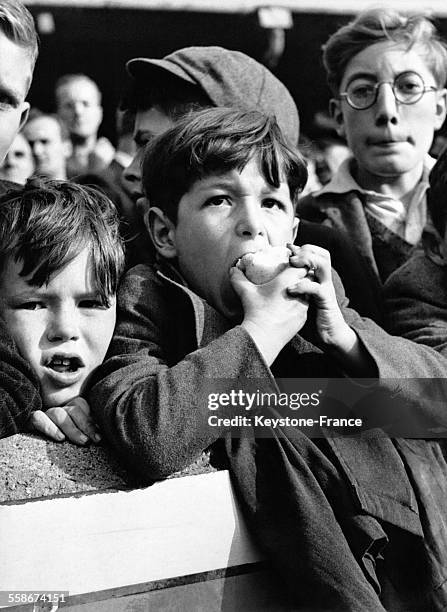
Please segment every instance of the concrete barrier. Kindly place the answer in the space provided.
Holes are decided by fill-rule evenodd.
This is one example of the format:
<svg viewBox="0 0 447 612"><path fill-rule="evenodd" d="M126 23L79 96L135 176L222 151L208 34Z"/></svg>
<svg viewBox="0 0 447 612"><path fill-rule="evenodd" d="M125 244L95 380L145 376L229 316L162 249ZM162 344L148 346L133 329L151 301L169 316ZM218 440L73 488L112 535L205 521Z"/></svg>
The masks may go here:
<svg viewBox="0 0 447 612"><path fill-rule="evenodd" d="M213 470L206 454L178 477L155 483L150 487L135 489L129 476L119 465L107 449L102 447L81 448L68 443L58 444L33 436L15 436L0 441L0 582L1 606L10 606L10 610L38 610L43 609L17 599L17 594L65 593L63 602L59 601L52 610L68 608L71 612L117 612L123 610L204 610L283 610L273 580L249 534L234 497L228 472Z"/></svg>

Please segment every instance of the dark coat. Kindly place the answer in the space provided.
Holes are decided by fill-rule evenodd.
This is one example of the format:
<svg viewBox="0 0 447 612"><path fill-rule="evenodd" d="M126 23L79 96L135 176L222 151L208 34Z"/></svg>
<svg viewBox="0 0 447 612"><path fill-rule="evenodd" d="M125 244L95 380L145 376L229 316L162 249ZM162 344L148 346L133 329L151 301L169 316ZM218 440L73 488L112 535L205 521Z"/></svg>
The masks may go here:
<svg viewBox="0 0 447 612"><path fill-rule="evenodd" d="M447 266L442 267L435 264L424 254L419 254L412 258L389 278L385 286L385 296L387 307L387 325L391 332L425 345L433 347L447 357Z"/></svg>
<svg viewBox="0 0 447 612"><path fill-rule="evenodd" d="M32 411L41 409L41 401L39 391L39 383L34 373L28 363L20 357L13 341L8 333L4 323L0 318L0 437L5 437L25 430L27 422ZM5 194L9 191L14 191L21 189L21 185L0 179L0 196Z"/></svg>
<svg viewBox="0 0 447 612"><path fill-rule="evenodd" d="M141 265L128 272L119 294L119 321L107 360L93 375L89 396L93 412L107 438L125 462L144 481L161 478L189 464L209 445L229 469L242 507L258 541L285 579L294 601L294 609L376 612L384 609L379 598L381 580L375 573L385 547L391 557L399 549L393 530L406 535L405 551L421 549L422 533L417 504L401 455L389 438L380 437L356 439L342 438L311 440L301 432L287 428L269 431L269 438L257 438L254 428L244 428L237 437L225 427L209 427L206 397L210 391L231 392L238 380L252 381L261 392L278 393L278 386L273 375L306 378L342 375L335 364L311 340L314 332L309 328L285 347L270 370L250 337L241 326L234 327L167 270ZM341 284L334 278L344 316L374 360L380 379L440 375L445 369L447 361L433 350L388 335L376 325L346 308ZM409 553L397 572L404 579L397 589L406 610L426 610L432 587L419 579L425 562Z"/></svg>
<svg viewBox="0 0 447 612"><path fill-rule="evenodd" d="M415 342L432 347L447 358L447 266L436 265L424 254L417 254L391 275L385 285L384 292L387 314L387 326L391 333L398 334ZM445 592L447 560L447 519L445 515L447 504L447 428L440 422L437 439L429 440L407 440L402 443L407 461L408 468L413 480L416 492L424 511L421 515L424 538L432 573L438 586L434 593L436 609L446 609ZM447 406L447 368L442 379L430 382L431 389L426 391L445 411ZM435 393L434 383L439 387Z"/></svg>
<svg viewBox="0 0 447 612"><path fill-rule="evenodd" d="M308 195L301 199L298 204L297 214L301 217L310 221L322 223L339 230L356 249L366 265L369 275L368 279L372 287L379 295L383 284L391 273L403 264L419 249L421 245L411 245L389 229L365 210L364 203L364 197L360 193L354 191L344 194L325 193L318 196Z"/></svg>
<svg viewBox="0 0 447 612"><path fill-rule="evenodd" d="M25 430L27 422L32 411L41 409L41 400L39 390L39 383L28 362L21 358L12 340L7 332L4 322L0 318L0 437L5 437Z"/></svg>

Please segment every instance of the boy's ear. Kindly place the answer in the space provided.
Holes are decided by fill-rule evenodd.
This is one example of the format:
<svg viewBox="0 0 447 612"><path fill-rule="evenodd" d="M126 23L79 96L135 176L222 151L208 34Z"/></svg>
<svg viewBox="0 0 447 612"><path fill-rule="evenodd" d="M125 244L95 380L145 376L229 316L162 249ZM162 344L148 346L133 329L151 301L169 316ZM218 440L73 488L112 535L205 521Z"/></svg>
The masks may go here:
<svg viewBox="0 0 447 612"><path fill-rule="evenodd" d="M446 117L447 107L447 89L442 89L435 92L437 96L436 101L436 114L435 131L441 128L443 124Z"/></svg>
<svg viewBox="0 0 447 612"><path fill-rule="evenodd" d="M19 130L22 129L28 118L28 116L30 108L30 103L26 101L22 103L22 109L20 121Z"/></svg>
<svg viewBox="0 0 447 612"><path fill-rule="evenodd" d="M346 138L344 122L344 117L343 112L341 107L341 103L339 99L332 98L329 103L329 111L331 118L335 121L337 134L341 137Z"/></svg>
<svg viewBox="0 0 447 612"><path fill-rule="evenodd" d="M439 266L447 266L447 248L446 241L441 238L436 230L431 228L423 232L423 243L426 256L434 263Z"/></svg>
<svg viewBox="0 0 447 612"><path fill-rule="evenodd" d="M144 220L146 228L158 253L163 257L167 259L174 259L177 255L177 251L175 241L175 225L165 214L162 210L156 207L149 207L147 204L144 216Z"/></svg>
<svg viewBox="0 0 447 612"><path fill-rule="evenodd" d="M297 235L300 219L296 216L294 217L293 226L293 235L292 242L293 244L295 240Z"/></svg>

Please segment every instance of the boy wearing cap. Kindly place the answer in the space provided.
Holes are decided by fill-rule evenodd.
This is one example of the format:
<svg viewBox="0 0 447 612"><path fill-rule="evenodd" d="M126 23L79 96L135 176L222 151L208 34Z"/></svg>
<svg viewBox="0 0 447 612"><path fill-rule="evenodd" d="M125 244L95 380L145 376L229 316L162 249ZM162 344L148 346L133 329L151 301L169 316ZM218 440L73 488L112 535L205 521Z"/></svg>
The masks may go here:
<svg viewBox="0 0 447 612"><path fill-rule="evenodd" d="M400 266L419 248L423 229L428 219L425 194L428 184L428 174L435 161L428 155L435 131L442 126L446 113L447 50L430 21L421 15L402 15L392 10L376 9L360 14L356 19L333 34L324 47L323 58L330 87L334 96L330 104L331 113L338 126L338 133L347 139L353 156L343 162L335 176L322 190L302 200L298 213L305 218L322 222L343 231L367 263L372 284L379 291L390 273Z"/></svg>
<svg viewBox="0 0 447 612"><path fill-rule="evenodd" d="M275 117L289 144L297 145L299 134L299 121L297 108L287 88L263 65L243 53L218 47L189 47L175 51L162 59L136 58L128 62L127 68L132 78L132 89L125 104L135 115L134 138L137 148L137 153L131 165L123 172L131 197L135 203L142 197L141 164L145 145L156 136L167 130L185 113L202 108L213 107L230 107L242 110L255 109ZM365 316L380 320L380 304L366 280L365 270L356 257L355 252L337 231L304 221L299 223L296 244L316 244L330 251L333 265L341 277L352 306ZM141 261L151 256L140 247L144 241L139 238L139 253L132 258Z"/></svg>
<svg viewBox="0 0 447 612"><path fill-rule="evenodd" d="M93 412L116 450L143 481L161 478L187 465L207 446L225 454L240 501L266 553L272 558L291 591L296 609L377 612L386 608L379 590L393 563L393 553L402 551L401 541L420 547L421 529L413 494L402 460L389 439L372 436L362 440L342 438L312 440L294 427L271 428L264 439L255 426L230 432L226 422L210 427L206 393L218 389L229 397L233 389L253 387L266 395L278 393L275 377L340 377L344 374L391 378L427 373L439 375L447 368L447 360L430 349L388 336L379 327L346 308L339 280L331 278L329 253L312 245L291 248L288 265L269 281L256 286L235 264L249 255L291 242L298 223L293 208L307 176L301 156L287 145L273 119L255 111L239 112L227 109L210 109L185 117L150 145L143 163L143 181L150 205L146 221L158 255L154 266L141 265L128 272L119 294L119 320L107 361L93 375L89 397ZM398 595L411 595L426 604L431 595L429 581L421 583L413 578L425 569L423 554L397 570ZM221 404L219 417L233 416L235 405ZM418 414L424 407L408 404ZM381 562L388 536L391 542Z"/></svg>

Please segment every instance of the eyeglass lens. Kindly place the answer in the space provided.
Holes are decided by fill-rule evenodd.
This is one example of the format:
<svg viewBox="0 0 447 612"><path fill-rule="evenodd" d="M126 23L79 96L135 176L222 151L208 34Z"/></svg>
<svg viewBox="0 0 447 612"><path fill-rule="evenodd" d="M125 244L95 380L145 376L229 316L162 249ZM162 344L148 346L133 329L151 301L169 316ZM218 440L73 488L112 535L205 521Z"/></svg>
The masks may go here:
<svg viewBox="0 0 447 612"><path fill-rule="evenodd" d="M406 104L416 103L422 96L425 91L425 86L422 77L417 73L409 71L398 75L392 84L393 91L396 99L400 102ZM348 102L354 107L359 109L366 108L373 105L376 100L379 86L384 82L377 83L370 79L362 77L353 80L348 86L346 91Z"/></svg>

